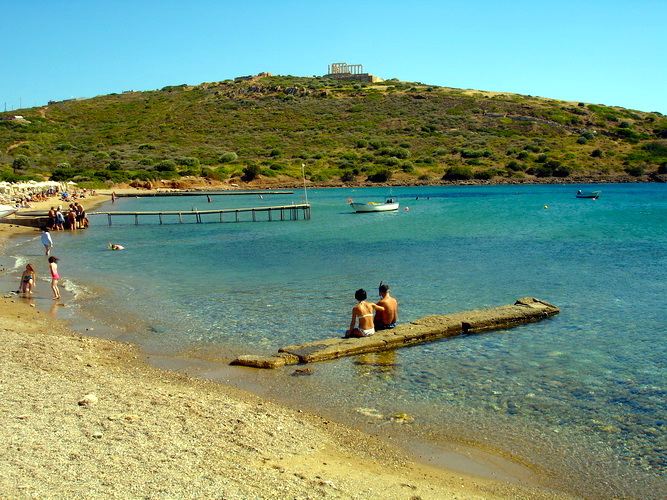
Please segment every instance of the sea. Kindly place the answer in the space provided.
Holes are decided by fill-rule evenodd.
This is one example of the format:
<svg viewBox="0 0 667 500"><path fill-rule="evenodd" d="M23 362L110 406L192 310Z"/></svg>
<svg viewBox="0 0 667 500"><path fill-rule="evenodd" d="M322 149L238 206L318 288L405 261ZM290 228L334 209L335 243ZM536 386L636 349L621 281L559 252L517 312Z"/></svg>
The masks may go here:
<svg viewBox="0 0 667 500"><path fill-rule="evenodd" d="M261 194L200 196L120 198L96 210L129 212L211 210L297 204L307 200L311 205L311 219L285 220L258 211L254 223L250 216L204 215L201 223L178 217L128 216L89 215L90 229L52 233L64 286L64 307L53 305L47 281L35 301L54 315L84 317L101 326L88 331L137 344L155 364L238 386L298 408L313 411L391 439L437 464L455 447L470 447L512 462L536 475L544 487L588 498L665 498L667 490L667 185L634 183L630 184L467 186L292 190ZM349 326L355 291L363 287L374 300L381 280L389 285L399 304L400 323L431 316L511 304L523 297L534 297L558 306L561 313L552 318L506 330L457 337L374 355L364 355L308 365L312 372L297 377L294 366L271 371L228 366L240 354L275 354L280 347L341 335ZM4 250L17 279L26 262L33 262L44 279L49 274L38 235L12 241ZM398 212L354 213L349 201L383 201L389 197L401 203ZM575 198L578 190L602 192L598 200ZM121 252L107 249L110 242L125 246Z"/></svg>

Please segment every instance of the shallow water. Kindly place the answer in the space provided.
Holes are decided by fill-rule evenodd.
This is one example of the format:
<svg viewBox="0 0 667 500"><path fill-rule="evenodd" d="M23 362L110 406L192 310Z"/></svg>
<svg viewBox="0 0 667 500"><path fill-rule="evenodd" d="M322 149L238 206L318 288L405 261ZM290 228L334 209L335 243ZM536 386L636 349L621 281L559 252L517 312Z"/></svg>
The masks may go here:
<svg viewBox="0 0 667 500"><path fill-rule="evenodd" d="M240 353L274 353L282 346L341 334L348 327L355 289L365 287L372 299L380 279L389 283L400 302L401 323L425 316L508 304L531 295L559 306L562 313L553 319L508 330L426 344L375 357L363 356L314 365L310 377L290 377L291 370L255 371L244 376L260 390L384 430L426 436L433 441L467 439L492 450L499 449L538 465L557 483L586 496L630 496L656 499L667 485L667 378L664 316L667 249L667 188L658 184L595 185L603 193L598 200L575 199L574 192L591 186L506 186L394 188L390 195L402 204L398 213L354 214L346 201L381 200L390 193L385 189L337 189L308 191L313 219L305 221L181 224L135 224L132 218L108 228L105 216L91 216L92 230L54 234L54 254L62 258L60 268L82 312L128 329L121 339L139 343L149 352L228 361ZM103 209L132 211L229 208L299 203L302 193L256 197L206 197L122 198ZM15 249L22 259L39 254L38 240ZM124 252L105 250L109 241L125 245Z"/></svg>

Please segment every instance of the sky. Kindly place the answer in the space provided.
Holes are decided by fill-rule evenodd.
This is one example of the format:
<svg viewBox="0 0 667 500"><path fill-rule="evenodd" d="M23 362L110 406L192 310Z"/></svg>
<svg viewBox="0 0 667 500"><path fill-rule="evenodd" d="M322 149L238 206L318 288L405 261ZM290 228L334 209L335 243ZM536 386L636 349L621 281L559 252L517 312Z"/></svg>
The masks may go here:
<svg viewBox="0 0 667 500"><path fill-rule="evenodd" d="M147 91L173 85L220 81L265 72L281 75L322 76L330 63L362 64L365 72L384 78L448 87L504 92L667 113L667 0L355 0L216 0L0 0L3 21L0 55L4 70L0 82L0 111L46 105L48 101L118 93L129 90Z"/></svg>

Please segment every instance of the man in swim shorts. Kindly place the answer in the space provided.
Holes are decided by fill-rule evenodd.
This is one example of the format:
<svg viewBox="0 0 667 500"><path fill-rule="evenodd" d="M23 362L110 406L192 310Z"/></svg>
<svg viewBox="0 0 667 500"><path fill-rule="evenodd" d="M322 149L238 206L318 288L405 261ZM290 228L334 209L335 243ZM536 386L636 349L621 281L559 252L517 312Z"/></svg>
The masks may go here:
<svg viewBox="0 0 667 500"><path fill-rule="evenodd" d="M379 293L381 300L376 304L383 309L376 310L374 321L375 330L380 330L391 329L396 327L398 319L398 305L397 301L390 293L389 285L381 282L379 288Z"/></svg>

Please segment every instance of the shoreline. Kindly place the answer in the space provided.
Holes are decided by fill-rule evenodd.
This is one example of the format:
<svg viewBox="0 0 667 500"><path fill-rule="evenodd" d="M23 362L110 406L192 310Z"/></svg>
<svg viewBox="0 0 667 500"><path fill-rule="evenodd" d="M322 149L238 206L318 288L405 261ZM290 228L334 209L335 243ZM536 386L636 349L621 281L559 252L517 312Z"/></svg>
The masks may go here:
<svg viewBox="0 0 667 500"><path fill-rule="evenodd" d="M0 305L1 331L5 359L12 360L4 371L6 411L10 425L5 428L5 442L11 443L2 475L10 479L0 483L0 490L6 495L27 494L37 495L80 494L84 491L109 496L141 495L154 495L162 490L178 497L196 491L198 496L223 495L227 498L257 497L398 498L439 498L455 496L462 498L563 498L568 496L517 481L487 479L419 462L378 438L317 415L266 401L255 395L220 383L207 381L170 370L164 371L144 361L145 355L134 346L107 339L74 333L64 320L48 318L44 311L30 307L25 299L5 298ZM68 468L87 479L77 479L75 486L61 479L40 480L64 458L56 450L65 447L70 456ZM132 491L120 486L121 478L107 484L99 483L101 477L128 471L128 485L136 480L129 468L160 470L160 480L143 476ZM468 468L478 461L490 460L481 450L468 449L449 459L472 453ZM176 439L188 441L183 450L172 450L174 437L168 433L176 427L180 430ZM33 228L8 228L0 234L39 233ZM179 480L185 472L198 480L196 488ZM109 197L87 198L86 209L104 202ZM83 396L96 393L97 403L80 406ZM165 458L158 450L170 449L169 467L162 468ZM241 458L230 461L220 450L230 450ZM69 437L65 442L49 429L58 428ZM41 445L24 447L17 435ZM215 468L203 458L215 450ZM119 448L132 455L129 462L118 452ZM139 435L142 453L133 452ZM42 402L27 409L25 402ZM19 465L25 461L31 465L25 470ZM46 285L40 285L39 296L45 291ZM137 390L127 395L129 387ZM496 472L503 468L496 462Z"/></svg>

